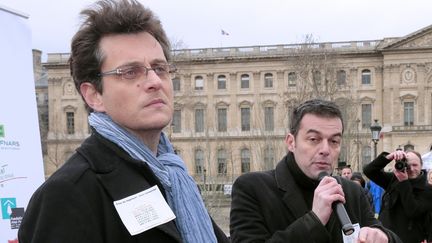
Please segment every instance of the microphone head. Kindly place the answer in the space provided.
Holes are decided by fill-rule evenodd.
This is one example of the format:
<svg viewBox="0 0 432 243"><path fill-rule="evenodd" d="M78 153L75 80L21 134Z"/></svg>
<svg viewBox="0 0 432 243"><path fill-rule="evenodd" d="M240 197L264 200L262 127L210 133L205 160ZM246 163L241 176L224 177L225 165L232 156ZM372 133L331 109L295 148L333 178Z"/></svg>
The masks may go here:
<svg viewBox="0 0 432 243"><path fill-rule="evenodd" d="M330 175L325 171L323 171L319 173L318 178L319 181L323 179L324 177Z"/></svg>

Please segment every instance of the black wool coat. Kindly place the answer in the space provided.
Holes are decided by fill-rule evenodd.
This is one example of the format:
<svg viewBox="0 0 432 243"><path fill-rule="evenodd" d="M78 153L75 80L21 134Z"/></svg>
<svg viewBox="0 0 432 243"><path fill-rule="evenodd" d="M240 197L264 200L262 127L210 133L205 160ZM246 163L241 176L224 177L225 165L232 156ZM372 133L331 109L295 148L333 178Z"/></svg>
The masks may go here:
<svg viewBox="0 0 432 243"><path fill-rule="evenodd" d="M275 170L248 173L241 176L234 182L232 190L232 204L230 216L230 230L232 242L239 242L243 243L250 242L296 242L343 243L341 225L335 213L332 214L327 225L323 225L316 215L311 210L311 205L307 205L300 188L294 179L288 167L288 163L295 163L292 153L288 153L277 165ZM391 242L400 242L395 234L381 226L380 222L376 219L361 187L349 180L341 179L340 181L344 191L346 201L345 208L353 224L359 223L360 227L369 226L380 228L389 236Z"/></svg>
<svg viewBox="0 0 432 243"><path fill-rule="evenodd" d="M122 222L112 202L137 193L156 185L165 197L165 192L159 181L146 163L132 159L124 150L94 132L78 149L76 153L44 183L37 190L33 195L28 205L18 233L20 243L81 242L102 243L175 242L182 242L181 236L176 227L174 220L133 236L131 236ZM213 223L214 230L219 242L230 242L217 225Z"/></svg>
<svg viewBox="0 0 432 243"><path fill-rule="evenodd" d="M425 239L432 237L432 229L430 219L432 212L432 187L427 183L426 174L423 170L421 175L417 178L399 182L396 177L392 172L384 172L384 168L390 161L385 157L389 153L383 152L373 161L364 167L364 172L367 177L386 190L382 198L381 210L379 216L379 220L381 220L384 226L397 233L404 243L417 243Z"/></svg>

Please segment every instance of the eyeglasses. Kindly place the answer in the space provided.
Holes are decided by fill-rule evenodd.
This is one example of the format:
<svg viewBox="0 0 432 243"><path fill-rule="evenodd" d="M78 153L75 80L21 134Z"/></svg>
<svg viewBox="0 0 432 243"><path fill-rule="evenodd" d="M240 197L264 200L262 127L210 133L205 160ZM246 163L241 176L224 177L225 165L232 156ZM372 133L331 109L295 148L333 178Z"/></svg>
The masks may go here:
<svg viewBox="0 0 432 243"><path fill-rule="evenodd" d="M143 76L147 77L149 71L153 70L157 76L162 79L166 79L170 78L171 74L176 72L177 70L176 66L173 64L159 64L157 65L152 66L154 67L136 66L125 67L123 68L118 68L110 71L104 72L99 74L100 77L105 76L111 75L115 75L127 80L134 80L138 79Z"/></svg>

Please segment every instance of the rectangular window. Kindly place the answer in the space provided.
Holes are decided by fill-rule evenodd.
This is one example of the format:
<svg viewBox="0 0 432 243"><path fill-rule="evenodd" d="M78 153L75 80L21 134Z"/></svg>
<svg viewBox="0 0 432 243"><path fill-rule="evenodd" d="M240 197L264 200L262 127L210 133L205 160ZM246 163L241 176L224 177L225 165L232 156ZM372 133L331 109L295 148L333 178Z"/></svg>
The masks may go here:
<svg viewBox="0 0 432 243"><path fill-rule="evenodd" d="M173 84L173 90L176 91L180 91L181 87L180 79L179 78L175 78L172 80Z"/></svg>
<svg viewBox="0 0 432 243"><path fill-rule="evenodd" d="M274 155L274 151L272 147L268 147L264 149L264 169L266 170L273 169L274 167L274 163L275 159Z"/></svg>
<svg viewBox="0 0 432 243"><path fill-rule="evenodd" d="M195 132L204 132L204 109L196 109L195 112Z"/></svg>
<svg viewBox="0 0 432 243"><path fill-rule="evenodd" d="M49 114L45 113L41 114L41 124L44 129L46 129L46 131L48 131L49 119Z"/></svg>
<svg viewBox="0 0 432 243"><path fill-rule="evenodd" d="M248 162L242 162L241 165L241 173L245 173L250 172L250 163Z"/></svg>
<svg viewBox="0 0 432 243"><path fill-rule="evenodd" d="M227 130L227 109L225 108L218 108L217 112L218 118L217 116L218 122L218 131L221 132L226 132Z"/></svg>
<svg viewBox="0 0 432 243"><path fill-rule="evenodd" d="M203 151L201 150L196 150L195 153L195 174L202 174L203 172L203 168L204 162L203 164L204 158Z"/></svg>
<svg viewBox="0 0 432 243"><path fill-rule="evenodd" d="M414 102L404 102L404 125L406 126L410 126L414 125Z"/></svg>
<svg viewBox="0 0 432 243"><path fill-rule="evenodd" d="M314 71L313 74L313 79L314 83L318 86L321 85L321 72L319 71Z"/></svg>
<svg viewBox="0 0 432 243"><path fill-rule="evenodd" d="M272 107L266 107L264 108L265 118L265 131L273 131L274 129L274 108Z"/></svg>
<svg viewBox="0 0 432 243"><path fill-rule="evenodd" d="M241 108L241 127L242 131L250 131L250 108Z"/></svg>
<svg viewBox="0 0 432 243"><path fill-rule="evenodd" d="M75 133L74 120L74 112L66 112L67 126L67 134L73 134Z"/></svg>
<svg viewBox="0 0 432 243"><path fill-rule="evenodd" d="M221 175L226 175L227 173L226 160L224 159L218 159L218 174Z"/></svg>
<svg viewBox="0 0 432 243"><path fill-rule="evenodd" d="M181 131L181 110L174 110L172 125L172 132L175 133L180 133Z"/></svg>
<svg viewBox="0 0 432 243"><path fill-rule="evenodd" d="M362 162L363 166L364 166L370 163L372 159L371 156L371 147L367 146L364 146L362 149Z"/></svg>
<svg viewBox="0 0 432 243"><path fill-rule="evenodd" d="M337 73L337 85L342 86L342 85L346 85L346 72L343 70L339 70Z"/></svg>
<svg viewBox="0 0 432 243"><path fill-rule="evenodd" d="M204 86L204 79L200 76L199 76L195 78L195 90L203 90Z"/></svg>
<svg viewBox="0 0 432 243"><path fill-rule="evenodd" d="M370 128L372 120L372 114L371 116L372 109L372 105L370 104L362 104L361 109L362 114L361 112L362 118L361 116L362 122L362 128Z"/></svg>

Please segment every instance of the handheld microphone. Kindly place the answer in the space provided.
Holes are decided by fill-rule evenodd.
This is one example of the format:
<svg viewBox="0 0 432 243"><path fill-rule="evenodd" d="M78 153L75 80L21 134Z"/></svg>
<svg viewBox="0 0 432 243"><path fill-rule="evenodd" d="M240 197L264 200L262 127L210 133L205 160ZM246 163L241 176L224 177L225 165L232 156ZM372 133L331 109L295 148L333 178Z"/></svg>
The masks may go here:
<svg viewBox="0 0 432 243"><path fill-rule="evenodd" d="M340 201L335 201L337 202L333 202L332 207L333 211L336 212L337 215L341 224L342 224L342 230L345 235L350 235L354 232L354 228L348 215L344 206ZM319 181L323 179L326 176L328 176L327 172L323 171L319 173L318 178Z"/></svg>

